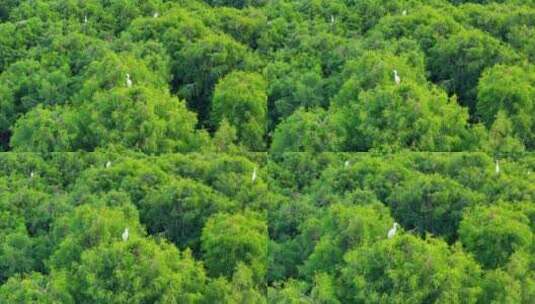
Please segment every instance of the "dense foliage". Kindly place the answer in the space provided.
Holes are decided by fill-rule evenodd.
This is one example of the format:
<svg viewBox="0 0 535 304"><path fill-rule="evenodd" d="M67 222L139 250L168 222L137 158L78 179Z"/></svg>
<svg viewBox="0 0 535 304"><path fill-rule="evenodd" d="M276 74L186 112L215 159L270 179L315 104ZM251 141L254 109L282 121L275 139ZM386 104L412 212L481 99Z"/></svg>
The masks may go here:
<svg viewBox="0 0 535 304"><path fill-rule="evenodd" d="M387 155L324 153L287 153L272 155L268 163L269 191L275 197L269 207L268 218L270 240L269 249L268 298L271 303L530 303L535 295L534 208L535 191L534 154L499 159L497 168L493 158L486 154L474 153L437 154L433 153L406 153ZM387 234L395 221L401 225L393 237L388 239Z"/></svg>
<svg viewBox="0 0 535 304"><path fill-rule="evenodd" d="M325 153L247 154L168 154L157 156L128 153L98 152L94 153L22 154L0 154L0 218L0 303L406 303L528 303L535 295L535 255L533 242L535 230L535 154L500 157L498 174L493 157L483 153L378 155ZM395 221L401 226L391 239L386 236ZM123 239L125 228L130 235Z"/></svg>
<svg viewBox="0 0 535 304"><path fill-rule="evenodd" d="M535 1L527 0L0 0L0 273L0 303L68 304L73 303L227 303L231 304L452 303L533 303L535 292L535 104Z"/></svg>
<svg viewBox="0 0 535 304"><path fill-rule="evenodd" d="M171 154L159 157L103 153L75 154L64 153L44 155L11 153L0 155L0 166L3 173L0 179L0 303L212 303L221 301L225 303L245 303L234 299L248 299L251 294L257 295L259 304L264 302L268 236L265 206L269 205L264 167L266 159L264 155L247 155ZM259 177L252 182L251 175L255 169ZM122 234L128 228L128 238L124 240Z"/></svg>
<svg viewBox="0 0 535 304"><path fill-rule="evenodd" d="M533 1L373 0L257 0L235 1L167 0L96 0L84 1L44 0L22 1L10 0L0 3L0 149L18 151L92 151L98 148L123 148L148 153L204 151L221 151L221 138L249 151L476 151L517 152L535 150L535 85L533 61L535 57L535 8Z"/></svg>

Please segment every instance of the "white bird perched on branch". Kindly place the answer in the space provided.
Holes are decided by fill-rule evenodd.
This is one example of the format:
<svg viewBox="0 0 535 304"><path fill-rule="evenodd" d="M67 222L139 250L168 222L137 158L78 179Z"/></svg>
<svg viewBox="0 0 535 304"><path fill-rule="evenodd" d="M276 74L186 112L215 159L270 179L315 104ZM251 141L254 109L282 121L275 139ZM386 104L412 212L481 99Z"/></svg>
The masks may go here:
<svg viewBox="0 0 535 304"><path fill-rule="evenodd" d="M399 226L399 224L395 222L394 221L393 227L389 230L387 235L388 239L392 239L395 235L397 231L397 229Z"/></svg>
<svg viewBox="0 0 535 304"><path fill-rule="evenodd" d="M394 78L396 85L399 85L401 81L401 79L398 74L397 70L393 70L394 74Z"/></svg>
<svg viewBox="0 0 535 304"><path fill-rule="evenodd" d="M403 16L406 16L407 14L407 10L403 10L402 13Z"/></svg>
<svg viewBox="0 0 535 304"><path fill-rule="evenodd" d="M33 178L34 177L34 173L32 170L30 173L30 178Z"/></svg>
<svg viewBox="0 0 535 304"><path fill-rule="evenodd" d="M495 169L496 174L499 174L500 173L500 169L499 160L496 160Z"/></svg>
<svg viewBox="0 0 535 304"><path fill-rule="evenodd" d="M110 168L111 166L111 161L107 161L105 166L106 168Z"/></svg>
<svg viewBox="0 0 535 304"><path fill-rule="evenodd" d="M257 177L257 171L256 167L255 167L252 174L252 179L251 177L252 182L256 182L255 181Z"/></svg>
<svg viewBox="0 0 535 304"><path fill-rule="evenodd" d="M157 12L156 11L153 15L154 18L158 18L159 17L159 13Z"/></svg>
<svg viewBox="0 0 535 304"><path fill-rule="evenodd" d="M24 25L28 23L28 20L23 20L16 22L15 25Z"/></svg>
<svg viewBox="0 0 535 304"><path fill-rule="evenodd" d="M129 232L128 228L125 228L124 232L122 234L122 239L123 241L127 241L129 236Z"/></svg>
<svg viewBox="0 0 535 304"><path fill-rule="evenodd" d="M128 73L126 73L126 85L128 88L132 87L132 81L130 77L130 74Z"/></svg>
<svg viewBox="0 0 535 304"><path fill-rule="evenodd" d="M84 15L84 24L87 24L88 20L88 19L87 15Z"/></svg>
<svg viewBox="0 0 535 304"><path fill-rule="evenodd" d="M344 167L348 168L346 167L348 167L350 163L349 160L346 160L344 164Z"/></svg>

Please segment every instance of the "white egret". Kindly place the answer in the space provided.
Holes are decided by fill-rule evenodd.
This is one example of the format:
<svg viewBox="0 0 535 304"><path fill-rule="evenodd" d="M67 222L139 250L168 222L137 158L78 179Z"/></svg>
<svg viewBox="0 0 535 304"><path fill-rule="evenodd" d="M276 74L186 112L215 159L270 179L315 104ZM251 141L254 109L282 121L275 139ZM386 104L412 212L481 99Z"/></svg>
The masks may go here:
<svg viewBox="0 0 535 304"><path fill-rule="evenodd" d="M105 166L106 168L110 168L111 166L111 161L107 161Z"/></svg>
<svg viewBox="0 0 535 304"><path fill-rule="evenodd" d="M126 85L128 88L132 87L132 81L130 77L130 74L128 73L126 73Z"/></svg>
<svg viewBox="0 0 535 304"><path fill-rule="evenodd" d="M159 17L159 13L157 12L156 11L153 15L154 18L158 18Z"/></svg>
<svg viewBox="0 0 535 304"><path fill-rule="evenodd" d="M348 168L346 167L348 167L350 163L349 160L346 160L344 164L344 167Z"/></svg>
<svg viewBox="0 0 535 304"><path fill-rule="evenodd" d="M396 85L399 85L401 81L401 79L398 74L397 70L393 70L394 74L394 78Z"/></svg>
<svg viewBox="0 0 535 304"><path fill-rule="evenodd" d="M30 178L33 178L34 177L34 173L35 172L31 171L30 176Z"/></svg>
<svg viewBox="0 0 535 304"><path fill-rule="evenodd" d="M394 221L393 227L389 230L387 235L388 239L392 239L395 235L397 231L397 229L399 226L399 224L395 222Z"/></svg>
<svg viewBox="0 0 535 304"><path fill-rule="evenodd" d="M255 167L252 174L252 182L256 182L255 181L257 177L257 171L256 167Z"/></svg>
<svg viewBox="0 0 535 304"><path fill-rule="evenodd" d="M407 14L407 10L403 10L402 13L403 16L406 16Z"/></svg>
<svg viewBox="0 0 535 304"><path fill-rule="evenodd" d="M128 228L125 228L124 232L122 233L122 237L123 241L127 241L129 236L129 232Z"/></svg>
<svg viewBox="0 0 535 304"><path fill-rule="evenodd" d="M335 22L335 18L334 15L331 15L330 22L332 24L336 23Z"/></svg>
<svg viewBox="0 0 535 304"><path fill-rule="evenodd" d="M496 160L495 170L496 174L499 174L500 173L500 169L499 160Z"/></svg>
<svg viewBox="0 0 535 304"><path fill-rule="evenodd" d="M87 24L88 20L87 15L84 15L84 24Z"/></svg>

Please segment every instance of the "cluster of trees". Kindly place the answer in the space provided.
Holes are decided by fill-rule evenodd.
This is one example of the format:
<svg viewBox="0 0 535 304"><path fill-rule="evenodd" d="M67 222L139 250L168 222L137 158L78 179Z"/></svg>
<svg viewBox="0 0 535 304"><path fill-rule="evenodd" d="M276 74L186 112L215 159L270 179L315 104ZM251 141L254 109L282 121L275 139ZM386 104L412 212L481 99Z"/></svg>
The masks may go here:
<svg viewBox="0 0 535 304"><path fill-rule="evenodd" d="M251 151L396 151L409 149L423 151L465 151L498 150L506 153L535 149L535 82L533 61L535 57L535 8L533 1L373 0L360 1L338 0L249 0L245 1L157 0L146 1L100 0L78 1L48 0L23 1L9 0L0 5L0 149L19 151L92 151L98 148L124 148L149 153L202 151L218 151L218 140L226 138ZM395 81L394 70L400 79Z"/></svg>
<svg viewBox="0 0 535 304"><path fill-rule="evenodd" d="M219 151L223 139L252 151L264 151L267 109L267 84L261 72L259 56L239 39L242 29L254 36L263 20L256 17L257 11L253 9L249 12L230 8L219 11L200 1L79 1L39 0L35 1L5 1L0 4L0 123L0 146L2 150L42 152L57 151L93 151L100 148L133 150L146 153L205 151ZM240 90L233 90L237 84L241 84Z"/></svg>
<svg viewBox="0 0 535 304"><path fill-rule="evenodd" d="M483 153L377 155L328 153L242 154L170 154L155 156L133 153L92 153L25 154L11 153L0 155L0 285L0 303L406 303L529 303L535 295L535 173L535 155L519 155L500 158L498 174L493 157ZM395 221L401 225L392 239L386 236ZM129 232L127 240L121 237L126 228Z"/></svg>
<svg viewBox="0 0 535 304"><path fill-rule="evenodd" d="M287 153L271 156L268 165L269 191L275 198L268 214L269 242L268 300L272 303L530 303L535 295L535 204L534 155L521 155L499 159L499 171L492 156L480 153L406 153L387 155L328 153ZM393 237L386 236L395 221L402 226Z"/></svg>
<svg viewBox="0 0 535 304"><path fill-rule="evenodd" d="M0 303L265 303L268 237L265 206L269 204L264 174L265 155L179 154L151 157L140 154L116 154L104 152L84 154L0 154L0 166L3 172L0 181ZM127 241L121 238L126 228L129 232ZM255 170L259 176L253 181L251 177Z"/></svg>
<svg viewBox="0 0 535 304"><path fill-rule="evenodd" d="M535 150L535 6L532 0L468 1L450 0L0 0L0 152L0 183L0 303L321 303L531 303L535 297L535 155L526 152ZM387 234L396 222L401 225L392 238Z"/></svg>
<svg viewBox="0 0 535 304"><path fill-rule="evenodd" d="M535 110L534 106L533 55L529 40L535 13L532 1L417 1L294 1L279 11L278 18L289 20L287 9L293 10L294 23L299 24L298 35L287 35L290 40L275 52L281 54L267 65L271 91L268 100L270 108L270 125L274 130L271 151L395 151L407 149L423 151L440 151L497 150L505 152L515 152L534 149L533 142ZM395 73L399 78L399 84L395 80Z"/></svg>

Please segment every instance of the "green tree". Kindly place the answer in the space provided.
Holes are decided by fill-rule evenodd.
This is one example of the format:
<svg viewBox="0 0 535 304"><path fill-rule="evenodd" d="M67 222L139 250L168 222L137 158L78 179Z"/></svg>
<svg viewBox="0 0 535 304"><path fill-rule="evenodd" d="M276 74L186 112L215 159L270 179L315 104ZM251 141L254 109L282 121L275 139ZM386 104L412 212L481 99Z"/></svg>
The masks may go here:
<svg viewBox="0 0 535 304"><path fill-rule="evenodd" d="M346 301L358 303L394 303L407 302L422 303L426 302L443 303L476 303L481 291L479 284L481 272L477 263L457 247L450 249L445 242L430 238L425 241L408 234L396 236L393 240L383 240L369 246L364 246L351 251L345 256L346 264L342 270L343 295Z"/></svg>
<svg viewBox="0 0 535 304"><path fill-rule="evenodd" d="M49 261L49 266L56 270L76 268L84 251L97 247L102 244L106 246L115 241L121 240L121 235L127 227L131 238L135 238L138 234L143 236L143 231L138 221L137 212L131 205L127 206L111 208L103 206L99 207L86 205L83 205L78 207L71 213L65 215L57 220L54 225L51 235L56 244L55 249Z"/></svg>
<svg viewBox="0 0 535 304"><path fill-rule="evenodd" d="M456 241L458 228L464 209L482 203L484 196L474 192L466 188L454 181L444 178L439 175L430 175L428 176L418 175L414 178L409 180L402 184L394 190L387 200L394 216L398 221L402 225L407 229L414 229L421 234L430 233L443 237L450 242Z"/></svg>
<svg viewBox="0 0 535 304"><path fill-rule="evenodd" d="M12 64L5 72L0 75L0 82L4 84L0 88L0 106L2 110L0 114L0 130L6 131L17 119L20 115L25 113L37 105L41 104L45 105L62 104L74 93L69 87L72 83L69 67L63 62L55 63L57 62L41 63L31 59L25 59Z"/></svg>
<svg viewBox="0 0 535 304"><path fill-rule="evenodd" d="M375 6L374 10L383 10L386 8L379 3L386 2L396 14L387 15L379 20L374 20L368 17L369 12L363 14L358 17L364 22L368 22L372 21L377 22L376 26L370 29L368 40L372 41L374 45L393 44L395 40L400 40L408 37L417 41L422 50L428 55L430 50L434 46L441 40L446 39L451 35L460 31L464 28L453 16L454 10L446 6L436 6L430 1L425 2L420 0L418 4L402 1L398 1L386 0L380 1L369 0L365 1L359 1L358 6ZM405 17L402 13L404 9L409 13ZM437 4L444 1L438 0Z"/></svg>
<svg viewBox="0 0 535 304"><path fill-rule="evenodd" d="M236 209L236 203L227 199L210 188L204 185L189 179L178 179L148 193L144 199L139 203L141 221L147 225L148 232L152 234L162 233L162 234L181 248L189 247L198 253L200 249L200 239L201 231L207 219L213 214L220 212L230 212Z"/></svg>
<svg viewBox="0 0 535 304"><path fill-rule="evenodd" d="M22 217L14 216L5 211L0 211L0 282L2 283L12 276L18 274L20 274L34 270L36 264L36 260L32 251L34 243L27 230Z"/></svg>
<svg viewBox="0 0 535 304"><path fill-rule="evenodd" d="M71 283L69 287L76 302L127 303L167 302L198 303L202 298L205 281L205 277L202 267L194 261L188 251L180 253L174 246L162 242L158 243L133 236L125 242L121 240L101 245L83 252L81 258L79 266L74 269L69 278Z"/></svg>
<svg viewBox="0 0 535 304"><path fill-rule="evenodd" d="M229 74L219 81L216 86L214 91L211 114L214 125L219 126L224 118L237 130L238 140L251 150L256 151L262 150L265 146L264 139L267 123L267 105L266 82L260 74L250 73L240 71L236 71Z"/></svg>
<svg viewBox="0 0 535 304"><path fill-rule="evenodd" d="M341 302L337 299L336 292L336 284L333 277L324 273L318 273L314 278L314 286L311 292L311 296L314 300L314 302L321 304L340 304Z"/></svg>
<svg viewBox="0 0 535 304"><path fill-rule="evenodd" d="M259 284L264 281L267 268L267 247L268 237L266 224L260 215L250 212L245 213L227 214L222 213L215 215L208 219L203 230L201 238L203 254L203 258L209 274L213 276L223 275L228 278L232 277L233 273L240 262L252 269L255 284Z"/></svg>
<svg viewBox="0 0 535 304"><path fill-rule="evenodd" d="M34 185L30 185L20 186L14 189L7 194L0 196L0 210L5 210L16 219L20 219L23 223L19 223L18 232L18 236L11 235L14 231L7 233L4 248L6 254L18 254L20 261L18 261L19 265L13 264L12 267L27 267L26 263L21 260L25 259L30 259L34 260L32 268L37 271L45 271L45 261L51 253L52 249L50 234L52 230L51 227L56 219L69 212L71 208L63 197L58 196L54 197L48 193L49 189L37 189L41 184L47 182L45 176L41 181L37 181ZM11 263L12 263L7 256L3 257ZM49 173L43 170L44 175ZM42 179L34 176L35 179Z"/></svg>
<svg viewBox="0 0 535 304"><path fill-rule="evenodd" d="M221 122L218 130L214 133L213 140L214 147L217 152L228 152L233 151L237 148L235 144L237 143L237 135L236 128L229 124L225 117Z"/></svg>
<svg viewBox="0 0 535 304"><path fill-rule="evenodd" d="M228 6L238 8L243 8L247 6L253 6L260 5L266 2L266 0L207 0L206 2L210 4L210 5L219 6Z"/></svg>
<svg viewBox="0 0 535 304"><path fill-rule="evenodd" d="M489 134L489 143L491 150L500 153L511 153L524 151L525 149L524 145L521 140L515 134L511 120L508 118L506 113L502 109L496 114L496 118L493 123L490 129Z"/></svg>
<svg viewBox="0 0 535 304"><path fill-rule="evenodd" d="M306 283L301 281L297 281L293 279L289 279L283 283L285 285L276 285L268 288L268 297L269 303L296 304L309 304L313 303L311 298L306 295L306 291L308 287Z"/></svg>
<svg viewBox="0 0 535 304"><path fill-rule="evenodd" d="M266 76L268 83L269 130L273 130L275 126L301 107L311 109L322 106L328 107L328 78L325 78L320 59L318 54L309 53L312 46L302 51L302 54L297 55L292 52L286 52L279 55L276 61L268 64L266 68ZM322 42L321 48L322 48L339 41L331 41L334 37L326 37ZM333 46L332 53L336 54Z"/></svg>
<svg viewBox="0 0 535 304"><path fill-rule="evenodd" d="M339 135L340 131L336 129L336 126L327 112L320 108L307 111L303 108L296 111L285 120L278 125L274 132L271 147L271 152L275 153L288 152L320 152L337 151L341 150L342 143Z"/></svg>
<svg viewBox="0 0 535 304"><path fill-rule="evenodd" d="M525 215L518 211L511 210L510 206L504 205L496 205L494 206L476 206L464 214L459 230L460 239L463 245L469 252L473 253L476 259L486 268L493 269L505 265L509 260L511 255L521 248L528 247L532 245L533 236L529 226L529 220Z"/></svg>
<svg viewBox="0 0 535 304"><path fill-rule="evenodd" d="M239 304L246 304L250 303L255 304L263 304L267 303L266 298L261 289L256 286L262 286L263 282L255 283L255 275L253 272L253 270L246 266L242 263L238 263L238 264L232 278L231 287L231 293L227 296L226 303Z"/></svg>
<svg viewBox="0 0 535 304"><path fill-rule="evenodd" d="M6 0L6 1L1 4L3 5L0 5L0 20L4 21L5 20L9 17L9 14L13 8L15 8L18 4L19 0Z"/></svg>
<svg viewBox="0 0 535 304"><path fill-rule="evenodd" d="M393 221L385 207L379 203L365 206L345 206L336 204L331 206L328 210L326 215L318 219L311 218L303 224L302 239L302 248L312 248L312 251L306 260L301 270L305 277L312 281L314 274L322 272L332 274L343 261L343 257L344 253L354 248L365 246L385 238L387 232Z"/></svg>
<svg viewBox="0 0 535 304"><path fill-rule="evenodd" d="M233 70L246 67L250 54L248 54L247 48L226 35L221 35L209 34L198 40L193 42L188 42L179 50L175 60L173 71L174 78L173 81L174 89L179 92L180 96L186 99L191 108L196 110L199 116L201 123L207 121L211 107L210 103L214 87L219 80Z"/></svg>
<svg viewBox="0 0 535 304"><path fill-rule="evenodd" d="M71 304L75 303L68 291L68 282L65 276L59 275L49 276L45 276L39 273L35 272L28 275L15 276L9 279L5 284L0 286L0 301L4 303L31 303L54 304Z"/></svg>
<svg viewBox="0 0 535 304"><path fill-rule="evenodd" d="M451 99L443 92L436 88L429 89L408 80L403 80L402 84L397 87L394 83L393 76L389 75L390 85L378 86L373 89L356 93L353 84L353 80L348 81L340 93L339 99L348 105L334 108L333 119L342 131L343 145L342 151L368 151L372 149L391 151L406 149L425 151L457 151L477 149L480 144L480 136L483 131L480 127L472 127L468 125L468 113L456 104L455 99ZM343 100L347 96L352 99Z"/></svg>
<svg viewBox="0 0 535 304"><path fill-rule="evenodd" d="M529 66L523 67L515 66L498 65L486 71L481 78L478 86L477 113L485 124L490 128L497 119L500 111L511 119L512 131L512 135L519 138L528 149L532 149L535 145L535 121L532 114L535 110L535 78L533 75L535 69Z"/></svg>
<svg viewBox="0 0 535 304"><path fill-rule="evenodd" d="M508 64L517 60L518 56L513 50L496 39L478 30L464 30L438 42L431 50L428 67L431 73L431 78L434 82L443 84L449 93L458 95L461 104L469 108L471 114L476 113L477 84L480 77L484 70L500 63Z"/></svg>
<svg viewBox="0 0 535 304"><path fill-rule="evenodd" d="M91 101L83 105L78 122L83 123L87 120L85 128L89 134L77 134L79 138L85 137L92 141L88 147L79 147L84 150L91 150L99 146L104 147L109 144L118 144L128 148L148 153L165 152L184 152L198 149L201 143L205 143L205 134L195 132L196 115L186 109L185 103L156 89L139 87L130 89L117 89L104 93L97 93Z"/></svg>
<svg viewBox="0 0 535 304"><path fill-rule="evenodd" d="M253 48L257 47L260 36L266 30L267 20L266 11L253 7L249 7L240 10L233 8L223 7L214 11L218 22L217 27L226 33L230 35L236 40L243 44Z"/></svg>
<svg viewBox="0 0 535 304"><path fill-rule="evenodd" d="M76 119L77 117L69 107L64 107L60 106L54 107L45 107L38 105L16 121L12 129L12 135L10 139L10 146L14 151L23 152L56 152L71 151L75 149L76 129Z"/></svg>

